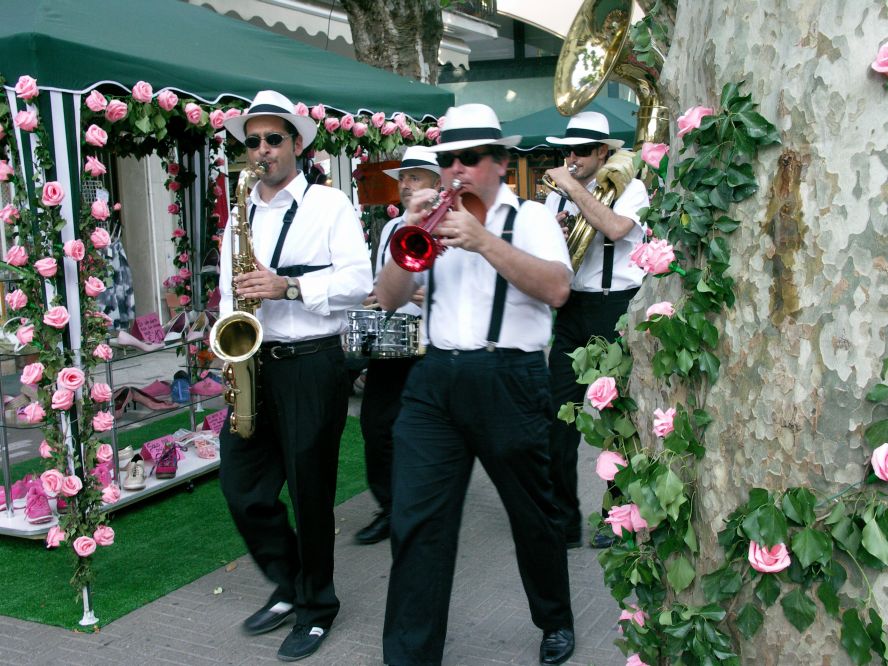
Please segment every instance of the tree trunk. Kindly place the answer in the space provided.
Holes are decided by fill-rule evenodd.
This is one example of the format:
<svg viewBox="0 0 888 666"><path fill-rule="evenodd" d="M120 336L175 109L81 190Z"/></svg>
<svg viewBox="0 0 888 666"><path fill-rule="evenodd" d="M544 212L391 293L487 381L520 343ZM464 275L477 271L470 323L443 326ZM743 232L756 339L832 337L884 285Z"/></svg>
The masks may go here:
<svg viewBox="0 0 888 666"><path fill-rule="evenodd" d="M848 3L843 0L680 0L662 83L675 116L696 105L719 107L719 92L725 83L746 80L744 89L781 133L782 144L763 151L754 167L760 191L731 213L742 225L729 239L737 304L714 322L720 333L720 377L702 401L714 419L705 434L706 456L700 464L695 526L701 544L697 581L724 559L716 537L730 511L746 501L751 487L777 490L807 485L823 498L861 480L870 452L861 435L873 418L873 407L863 397L878 378L886 348L888 278L886 197L888 193L888 135L884 117L885 77L869 68L888 31L888 9L883 2ZM818 608L817 621L802 635L786 621L779 603L768 608L763 627L753 640L740 643L744 664L850 664L839 640L840 624ZM653 410L686 400L677 390L654 379L649 362L658 342L646 333L631 332L630 343L635 365L631 391L639 406L639 431L650 434ZM643 320L646 308L654 302L678 299L680 283L675 275L664 280L647 279L630 312L633 324ZM870 574L881 615L888 611L884 587L888 577ZM683 141L673 138L670 155L676 155ZM703 603L699 588L689 602Z"/></svg>
<svg viewBox="0 0 888 666"><path fill-rule="evenodd" d="M438 0L342 0L342 4L349 17L356 57L358 61L430 84L436 84L438 77L438 51L443 33L442 11Z"/></svg>

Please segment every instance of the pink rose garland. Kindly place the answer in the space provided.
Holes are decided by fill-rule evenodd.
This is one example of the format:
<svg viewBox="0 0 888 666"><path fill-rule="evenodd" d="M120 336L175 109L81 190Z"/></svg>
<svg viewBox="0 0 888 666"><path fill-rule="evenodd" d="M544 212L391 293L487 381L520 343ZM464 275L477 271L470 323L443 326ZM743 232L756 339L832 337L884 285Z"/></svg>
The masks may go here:
<svg viewBox="0 0 888 666"><path fill-rule="evenodd" d="M607 519L606 517L604 522L610 525L615 535L619 537L623 537L623 530L629 533L648 528L647 522L640 515L637 505L633 503L615 506L610 509Z"/></svg>
<svg viewBox="0 0 888 666"><path fill-rule="evenodd" d="M791 560L785 544L780 543L770 548L761 545L751 540L748 555L748 561L754 570L764 573L774 573L782 571L790 566Z"/></svg>
<svg viewBox="0 0 888 666"><path fill-rule="evenodd" d="M169 90L163 90L157 95L158 104L162 109L168 112L175 108L179 101L177 95L173 92Z"/></svg>
<svg viewBox="0 0 888 666"><path fill-rule="evenodd" d="M875 71L883 74L888 75L888 42L881 45L877 53L877 57L870 66Z"/></svg>
<svg viewBox="0 0 888 666"><path fill-rule="evenodd" d="M591 384L587 390L586 397L594 408L601 410L612 406L613 400L618 397L615 379L611 377L601 377Z"/></svg>
<svg viewBox="0 0 888 666"><path fill-rule="evenodd" d="M36 79L33 78L27 75L21 75L14 88L16 95L22 99L27 100L33 99L34 97L38 96L39 92Z"/></svg>
<svg viewBox="0 0 888 666"><path fill-rule="evenodd" d="M96 543L100 546L109 546L113 544L115 535L114 531L110 526L101 525L94 532L93 537Z"/></svg>
<svg viewBox="0 0 888 666"><path fill-rule="evenodd" d="M96 113L100 113L106 108L108 103L106 98L96 90L93 90L85 100L86 106L92 111Z"/></svg>
<svg viewBox="0 0 888 666"><path fill-rule="evenodd" d="M874 450L871 457L871 461L875 475L880 479L884 481L888 481L888 443L884 443Z"/></svg>
<svg viewBox="0 0 888 666"><path fill-rule="evenodd" d="M151 85L144 81L138 81L132 89L132 96L135 101L143 103L149 103L153 97L153 89Z"/></svg>
<svg viewBox="0 0 888 666"><path fill-rule="evenodd" d="M93 554L96 549L96 542L93 538L82 536L74 540L73 547L76 554L81 557L87 557Z"/></svg>
<svg viewBox="0 0 888 666"><path fill-rule="evenodd" d="M48 532L46 538L46 548L55 548L59 546L61 542L66 539L66 532L57 525L51 527Z"/></svg>
<svg viewBox="0 0 888 666"><path fill-rule="evenodd" d="M51 308L44 314L43 321L45 324L61 331L66 326L70 319L67 309L63 306L56 306Z"/></svg>
<svg viewBox="0 0 888 666"><path fill-rule="evenodd" d="M8 181L10 176L14 175L15 172L8 161L0 161L0 182Z"/></svg>
<svg viewBox="0 0 888 666"><path fill-rule="evenodd" d="M658 437L665 437L675 429L673 423L676 412L676 408L669 408L664 412L660 409L654 409L654 417L653 434Z"/></svg>
<svg viewBox="0 0 888 666"><path fill-rule="evenodd" d="M599 455L596 464L596 474L605 481L613 481L620 468L626 468L628 464L625 458L621 455L617 453L609 451L602 451Z"/></svg>
<svg viewBox="0 0 888 666"><path fill-rule="evenodd" d="M713 107L693 106L677 119L678 129L677 136L681 137L693 130L699 128L703 117L714 114Z"/></svg>
<svg viewBox="0 0 888 666"><path fill-rule="evenodd" d="M50 207L54 207L59 205L64 201L65 193L60 183L56 181L50 181L45 183L42 190L42 196L41 200L44 205Z"/></svg>

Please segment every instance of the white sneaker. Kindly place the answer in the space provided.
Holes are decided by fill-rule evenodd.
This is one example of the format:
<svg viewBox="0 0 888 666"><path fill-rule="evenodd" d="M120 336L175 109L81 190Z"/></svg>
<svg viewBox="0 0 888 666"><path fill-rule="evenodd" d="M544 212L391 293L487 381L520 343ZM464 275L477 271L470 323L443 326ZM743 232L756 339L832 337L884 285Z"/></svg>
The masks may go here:
<svg viewBox="0 0 888 666"><path fill-rule="evenodd" d="M120 470L125 470L135 454L132 446L127 446L126 448L118 450L118 461Z"/></svg>
<svg viewBox="0 0 888 666"><path fill-rule="evenodd" d="M122 484L123 490L134 491L144 489L146 486L144 463L141 456L136 454L129 463L126 468L126 478Z"/></svg>

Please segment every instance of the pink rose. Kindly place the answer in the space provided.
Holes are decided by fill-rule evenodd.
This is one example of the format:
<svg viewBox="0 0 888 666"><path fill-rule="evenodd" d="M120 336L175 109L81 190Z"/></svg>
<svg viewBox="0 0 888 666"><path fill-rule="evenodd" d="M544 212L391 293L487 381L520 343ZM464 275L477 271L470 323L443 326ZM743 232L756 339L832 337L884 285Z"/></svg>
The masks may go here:
<svg viewBox="0 0 888 666"><path fill-rule="evenodd" d="M648 272L655 275L670 272L670 264L675 261L675 257L672 245L663 239L657 239L648 243L648 248L646 256L647 264L646 268Z"/></svg>
<svg viewBox="0 0 888 666"><path fill-rule="evenodd" d="M191 277L191 272L188 268L184 267L179 269L179 276L184 279L187 279Z"/></svg>
<svg viewBox="0 0 888 666"><path fill-rule="evenodd" d="M638 653L634 653L627 658L626 666L649 666L647 663L642 661Z"/></svg>
<svg viewBox="0 0 888 666"><path fill-rule="evenodd" d="M170 90L163 90L158 94L157 98L159 106L164 110L168 112L175 108L179 101L177 95Z"/></svg>
<svg viewBox="0 0 888 666"><path fill-rule="evenodd" d="M168 213L172 215L178 215L180 212L180 208L178 204L174 203L173 203L169 205L168 206Z"/></svg>
<svg viewBox="0 0 888 666"><path fill-rule="evenodd" d="M55 548L59 546L61 542L66 539L66 534L64 530L57 525L50 527L46 537L46 548Z"/></svg>
<svg viewBox="0 0 888 666"><path fill-rule="evenodd" d="M66 308L63 306L54 306L45 313L43 317L43 322L47 325L60 330L64 329L70 318Z"/></svg>
<svg viewBox="0 0 888 666"><path fill-rule="evenodd" d="M91 145L101 148L107 143L107 133L102 129L96 125L90 125L85 134L85 141Z"/></svg>
<svg viewBox="0 0 888 666"><path fill-rule="evenodd" d="M37 96L39 93L36 80L28 75L21 75L17 82L14 89L18 97L25 100L29 100Z"/></svg>
<svg viewBox="0 0 888 666"><path fill-rule="evenodd" d="M347 131L351 131L355 123L354 117L350 114L345 114L340 120L340 126L343 130Z"/></svg>
<svg viewBox="0 0 888 666"><path fill-rule="evenodd" d="M87 557L93 554L96 549L96 543L94 539L86 536L81 536L74 540L73 547L76 554L81 557Z"/></svg>
<svg viewBox="0 0 888 666"><path fill-rule="evenodd" d="M12 266L18 266L18 267L26 265L28 261L28 254L24 247L19 245L11 245L8 249L4 259L4 262Z"/></svg>
<svg viewBox="0 0 888 666"><path fill-rule="evenodd" d="M117 485L112 483L103 489L102 494L102 501L108 504L114 504L119 500L120 496L120 490Z"/></svg>
<svg viewBox="0 0 888 666"><path fill-rule="evenodd" d="M45 183L42 190L42 196L41 201L45 206L52 207L60 205L65 197L65 193L60 183L56 181L50 181Z"/></svg>
<svg viewBox="0 0 888 666"><path fill-rule="evenodd" d="M339 129L340 125L340 121L338 119L331 117L327 117L324 122L324 126L327 132L333 132Z"/></svg>
<svg viewBox="0 0 888 666"><path fill-rule="evenodd" d="M884 443L874 450L871 457L871 461L874 472L878 478L884 481L888 481L888 443Z"/></svg>
<svg viewBox="0 0 888 666"><path fill-rule="evenodd" d="M224 191L219 185L215 185L213 189L213 193L215 197L221 197L224 192Z"/></svg>
<svg viewBox="0 0 888 666"><path fill-rule="evenodd" d="M676 412L676 408L669 408L664 412L659 408L654 410L654 417L653 434L658 437L665 437L675 429L673 423Z"/></svg>
<svg viewBox="0 0 888 666"><path fill-rule="evenodd" d="M310 112L310 116L314 119L318 121L323 120L326 114L326 110L323 104L318 104L312 108Z"/></svg>
<svg viewBox="0 0 888 666"><path fill-rule="evenodd" d="M84 171L88 173L95 178L105 174L107 170L104 164L96 158L92 156L87 156Z"/></svg>
<svg viewBox="0 0 888 666"><path fill-rule="evenodd" d="M426 130L425 135L426 139L433 141L438 142L440 137L440 129L435 126L434 127L430 127Z"/></svg>
<svg viewBox="0 0 888 666"><path fill-rule="evenodd" d="M374 113L371 117L371 123L376 129L382 128L385 123L385 113L380 111L381 112Z"/></svg>
<svg viewBox="0 0 888 666"><path fill-rule="evenodd" d="M191 301L191 300L190 296L186 295L181 295L178 300L180 305L183 306L187 306Z"/></svg>
<svg viewBox="0 0 888 666"><path fill-rule="evenodd" d="M389 121L384 124L380 131L382 135L386 136L394 134L399 129L395 123Z"/></svg>
<svg viewBox="0 0 888 666"><path fill-rule="evenodd" d="M7 304L11 309L16 310L20 309L28 304L28 299L24 292L20 289L16 289L16 290L7 294L5 300Z"/></svg>
<svg viewBox="0 0 888 666"><path fill-rule="evenodd" d="M225 111L224 115L224 119L227 120L231 118L238 117L242 114L242 110L235 108L230 108ZM222 137L216 137L220 139Z"/></svg>
<svg viewBox="0 0 888 666"><path fill-rule="evenodd" d="M641 159L653 168L658 169L663 158L668 153L669 148L666 144L645 142L642 147L641 155Z"/></svg>
<svg viewBox="0 0 888 666"><path fill-rule="evenodd" d="M96 456L97 460L101 463L107 463L113 460L113 451L112 447L108 444L102 444L97 447Z"/></svg>
<svg viewBox="0 0 888 666"><path fill-rule="evenodd" d="M183 263L188 262L188 261L190 257L189 253L185 252L181 252L178 256L179 261ZM186 277L190 276L190 272L189 275L184 277Z"/></svg>
<svg viewBox="0 0 888 666"><path fill-rule="evenodd" d="M393 218L397 217L400 213L398 206L393 204L389 204L386 209L386 212L389 218Z"/></svg>
<svg viewBox="0 0 888 666"><path fill-rule="evenodd" d="M113 544L115 535L114 531L110 526L101 525L94 532L93 537L96 543L100 546L109 546Z"/></svg>
<svg viewBox="0 0 888 666"><path fill-rule="evenodd" d="M689 109L682 115L678 118L677 122L679 130L676 135L679 137L683 136L692 130L699 127L703 117L714 114L714 110L710 107L696 106Z"/></svg>
<svg viewBox="0 0 888 666"><path fill-rule="evenodd" d="M181 189L181 184L176 181L172 181L168 183L167 188L170 191L175 192Z"/></svg>
<svg viewBox="0 0 888 666"><path fill-rule="evenodd" d="M888 41L886 43L880 46L875 61L871 64L871 68L875 71L884 74L888 74Z"/></svg>
<svg viewBox="0 0 888 666"><path fill-rule="evenodd" d="M56 381L59 387L73 391L75 391L82 387L85 382L85 375L83 371L75 367L66 367L59 371Z"/></svg>
<svg viewBox="0 0 888 666"><path fill-rule="evenodd" d="M780 543L770 548L761 546L752 540L749 547L748 560L753 569L759 572L766 573L774 573L782 571L790 566L791 560L785 544Z"/></svg>
<svg viewBox="0 0 888 666"><path fill-rule="evenodd" d="M393 120L399 129L403 129L403 128L407 127L407 120L405 114L399 112L393 115Z"/></svg>
<svg viewBox="0 0 888 666"><path fill-rule="evenodd" d="M104 228L98 227L90 234L90 240L94 248L99 249L103 249L109 246L111 242L110 234Z"/></svg>
<svg viewBox="0 0 888 666"><path fill-rule="evenodd" d="M61 494L67 497L74 497L82 489L83 485L81 480L75 475L68 475L70 476L65 476L60 490Z"/></svg>
<svg viewBox="0 0 888 666"><path fill-rule="evenodd" d="M35 111L25 110L27 111L20 111L15 114L13 121L14 125L24 131L32 131L38 126L38 119Z"/></svg>
<svg viewBox="0 0 888 666"><path fill-rule="evenodd" d="M446 117L444 116L440 116L437 121L436 124L439 129L444 129L446 122Z"/></svg>
<svg viewBox="0 0 888 666"><path fill-rule="evenodd" d="M594 408L601 410L610 407L618 395L614 378L610 377L601 377L591 384L587 390L586 397Z"/></svg>
<svg viewBox="0 0 888 666"><path fill-rule="evenodd" d="M52 457L53 452L52 448L46 440L42 440L38 448L38 453L41 458L47 459Z"/></svg>
<svg viewBox="0 0 888 666"><path fill-rule="evenodd" d="M648 527L647 522L641 517L636 504L632 503L630 504L613 506L609 511L608 517L603 521L611 526L615 535L619 537L623 537L623 529L627 532L634 532Z"/></svg>
<svg viewBox="0 0 888 666"><path fill-rule="evenodd" d="M209 118L210 124L214 129L222 129L225 116L224 112L220 109L216 109L209 114Z"/></svg>
<svg viewBox="0 0 888 666"><path fill-rule="evenodd" d="M91 205L91 216L96 219L103 221L110 217L110 210L106 202L102 200L96 200Z"/></svg>
<svg viewBox="0 0 888 666"><path fill-rule="evenodd" d="M31 385L35 385L42 380L45 368L43 364L39 362L35 362L27 365L22 369L20 380L22 384Z"/></svg>
<svg viewBox="0 0 888 666"><path fill-rule="evenodd" d="M58 469L51 469L44 472L40 475L41 486L46 494L52 497L56 496L61 490L64 479L64 475Z"/></svg>
<svg viewBox="0 0 888 666"><path fill-rule="evenodd" d="M108 103L106 98L97 90L93 90L87 98L85 102L87 107L92 111L98 113L104 111Z"/></svg>
<svg viewBox="0 0 888 666"><path fill-rule="evenodd" d="M353 135L358 138L362 137L367 133L368 127L365 123L361 122L355 122L351 130Z"/></svg>
<svg viewBox="0 0 888 666"><path fill-rule="evenodd" d="M301 117L307 117L309 114L309 110L306 104L302 102L298 102L298 103L294 105L294 114Z"/></svg>
<svg viewBox="0 0 888 666"><path fill-rule="evenodd" d="M645 626L645 622L648 616L645 612L633 604L629 609L622 609L618 621L628 620L636 624L641 627ZM624 629L620 625L617 630L622 634Z"/></svg>
<svg viewBox="0 0 888 666"><path fill-rule="evenodd" d="M31 324L27 324L19 327L16 331L16 336L19 341L22 345L26 345L30 343L33 339L34 335L34 326Z"/></svg>
<svg viewBox="0 0 888 666"><path fill-rule="evenodd" d="M84 289L87 296L95 298L107 289L103 281L94 276L90 276L84 283Z"/></svg>
<svg viewBox="0 0 888 666"><path fill-rule="evenodd" d="M20 210L12 204L8 204L1 209L0 210L0 222L7 224L14 224L15 220L20 219Z"/></svg>
<svg viewBox="0 0 888 666"><path fill-rule="evenodd" d="M201 122L203 112L199 105L192 102L185 105L185 114L189 123L196 125Z"/></svg>
<svg viewBox="0 0 888 666"><path fill-rule="evenodd" d="M619 467L624 468L628 466L626 459L618 453L609 451L602 451L599 455L596 464L596 474L601 478L607 481L612 481L620 470Z"/></svg>
<svg viewBox="0 0 888 666"><path fill-rule="evenodd" d="M105 116L108 121L112 123L122 120L128 113L128 106L125 102L118 100L111 100L105 110Z"/></svg>
<svg viewBox="0 0 888 666"><path fill-rule="evenodd" d="M77 239L78 240L71 240L64 243L63 248L65 255L79 262L85 257L85 245L81 240Z"/></svg>
<svg viewBox="0 0 888 666"><path fill-rule="evenodd" d="M100 411L93 417L92 422L93 429L97 432L102 432L110 430L113 426L114 422L114 417L109 411Z"/></svg>
<svg viewBox="0 0 888 666"><path fill-rule="evenodd" d="M406 139L409 139L413 137L413 132L411 128L409 127L404 127L399 129L401 136Z"/></svg>
<svg viewBox="0 0 888 666"><path fill-rule="evenodd" d="M664 301L653 304L646 310L646 320L650 320L652 316L661 315L671 317L675 312L672 302Z"/></svg>
<svg viewBox="0 0 888 666"><path fill-rule="evenodd" d="M57 273L58 267L57 262L54 258L49 257L38 260L34 264L34 265L39 274L44 277L52 277Z"/></svg>
<svg viewBox="0 0 888 666"><path fill-rule="evenodd" d="M0 182L7 181L10 176L14 175L15 171L14 170L7 161L0 161Z"/></svg>
<svg viewBox="0 0 888 666"><path fill-rule="evenodd" d="M90 392L90 396L93 401L99 403L107 402L111 399L112 393L110 386L106 383L99 382L92 385Z"/></svg>
<svg viewBox="0 0 888 666"><path fill-rule="evenodd" d="M110 346L104 343L99 343L101 344L97 345L93 352L93 356L102 360L106 361L110 361L113 356L113 351Z"/></svg>
<svg viewBox="0 0 888 666"><path fill-rule="evenodd" d="M149 103L153 97L153 89L151 85L144 81L138 81L132 89L132 96L135 101L143 103Z"/></svg>

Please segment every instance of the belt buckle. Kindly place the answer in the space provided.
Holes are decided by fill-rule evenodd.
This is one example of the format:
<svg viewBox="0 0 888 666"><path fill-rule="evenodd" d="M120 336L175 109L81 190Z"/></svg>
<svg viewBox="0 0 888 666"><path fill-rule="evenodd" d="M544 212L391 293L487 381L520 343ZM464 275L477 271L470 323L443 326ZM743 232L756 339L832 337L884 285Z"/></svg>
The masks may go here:
<svg viewBox="0 0 888 666"><path fill-rule="evenodd" d="M290 356L289 354L285 355L278 355L278 350L284 352L288 351L286 346L277 345L277 346L272 347L269 351L270 356L276 360L281 360Z"/></svg>

